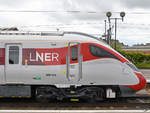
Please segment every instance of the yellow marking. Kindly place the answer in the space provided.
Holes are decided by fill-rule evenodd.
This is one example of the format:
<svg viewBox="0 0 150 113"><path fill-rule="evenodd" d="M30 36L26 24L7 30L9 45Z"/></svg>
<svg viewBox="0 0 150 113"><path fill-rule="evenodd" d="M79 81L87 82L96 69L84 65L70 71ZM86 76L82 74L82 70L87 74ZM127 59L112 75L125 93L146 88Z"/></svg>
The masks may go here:
<svg viewBox="0 0 150 113"><path fill-rule="evenodd" d="M29 60L25 59L25 63L29 62L27 61Z"/></svg>
<svg viewBox="0 0 150 113"><path fill-rule="evenodd" d="M74 94L76 92L74 91L70 91L71 94Z"/></svg>
<svg viewBox="0 0 150 113"><path fill-rule="evenodd" d="M64 76L66 74L66 70L64 68L63 72Z"/></svg>
<svg viewBox="0 0 150 113"><path fill-rule="evenodd" d="M0 96L0 98L3 98L3 96Z"/></svg>
<svg viewBox="0 0 150 113"><path fill-rule="evenodd" d="M76 102L80 100L78 99L70 99L70 101L75 101Z"/></svg>
<svg viewBox="0 0 150 113"><path fill-rule="evenodd" d="M30 96L26 96L26 98L30 98Z"/></svg>
<svg viewBox="0 0 150 113"><path fill-rule="evenodd" d="M17 98L15 96L11 96L11 98Z"/></svg>
<svg viewBox="0 0 150 113"><path fill-rule="evenodd" d="M68 44L70 43L66 42L66 46L70 45Z"/></svg>
<svg viewBox="0 0 150 113"><path fill-rule="evenodd" d="M18 98L22 98L22 96L18 96Z"/></svg>

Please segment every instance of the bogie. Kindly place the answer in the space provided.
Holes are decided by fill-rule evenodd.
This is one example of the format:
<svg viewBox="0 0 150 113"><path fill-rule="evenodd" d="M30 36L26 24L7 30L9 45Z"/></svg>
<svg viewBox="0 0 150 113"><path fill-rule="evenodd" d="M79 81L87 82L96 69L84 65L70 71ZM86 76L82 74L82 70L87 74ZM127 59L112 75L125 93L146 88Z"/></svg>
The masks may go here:
<svg viewBox="0 0 150 113"><path fill-rule="evenodd" d="M37 101L44 102L51 102L55 100L60 100L58 101L65 99L75 100L75 101L79 99L87 100L91 102L98 102L106 100L108 98L107 96L107 92L106 87L102 86L86 86L76 87L72 86L69 88L59 88L52 86L48 86L42 87L44 86L38 86L37 88L36 86L36 91L35 96L37 100ZM114 88L113 90L114 92L118 94L119 91L114 91ZM109 90L111 89L110 87ZM110 96L109 98L111 98Z"/></svg>

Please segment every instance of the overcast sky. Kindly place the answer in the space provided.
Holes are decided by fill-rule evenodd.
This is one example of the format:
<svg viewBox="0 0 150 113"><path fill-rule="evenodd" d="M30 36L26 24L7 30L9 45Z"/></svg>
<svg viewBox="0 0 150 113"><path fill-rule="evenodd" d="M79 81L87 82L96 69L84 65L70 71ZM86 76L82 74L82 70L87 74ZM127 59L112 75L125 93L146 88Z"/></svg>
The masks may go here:
<svg viewBox="0 0 150 113"><path fill-rule="evenodd" d="M123 22L120 20L118 20L117 35L117 39L126 44L130 45L138 43L150 43L150 0L0 0L0 27L17 27L21 30L32 31L53 31L58 28L65 31L78 31L95 35L101 36L104 32L104 20L107 19L106 12L111 11L112 13L112 17L116 17L119 18L119 12L123 11L126 12L126 15ZM9 12L11 11L52 11L50 12ZM114 22L112 19L111 23L114 24ZM112 38L114 38L114 29L113 34ZM71 11L77 11L75 12L69 12Z"/></svg>

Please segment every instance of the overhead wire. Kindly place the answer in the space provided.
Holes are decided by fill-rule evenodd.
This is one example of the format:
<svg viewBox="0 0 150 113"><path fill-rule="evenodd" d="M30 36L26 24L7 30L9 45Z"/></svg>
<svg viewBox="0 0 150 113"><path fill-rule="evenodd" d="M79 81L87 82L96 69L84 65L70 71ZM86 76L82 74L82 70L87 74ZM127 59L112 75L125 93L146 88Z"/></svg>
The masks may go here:
<svg viewBox="0 0 150 113"><path fill-rule="evenodd" d="M19 12L17 13L84 13L95 14L99 13L97 14L105 14L108 12L104 11L88 11L74 10L61 10L63 11L59 10L0 10L0 12L6 13L6 12L10 13L8 12L13 13L13 12L15 13ZM147 12L139 12L141 11L137 12L130 12L128 11L124 13L129 14L139 14L137 15L142 14L148 14L149 16L150 12L146 11ZM110 11L113 13L119 13L121 12L115 11Z"/></svg>
<svg viewBox="0 0 150 113"><path fill-rule="evenodd" d="M60 11L56 10L0 10L0 12L16 12L27 13L31 12L32 13L42 13L40 12L45 13L92 13L90 14L97 13L105 13L107 12L95 11L87 11L73 10Z"/></svg>
<svg viewBox="0 0 150 113"><path fill-rule="evenodd" d="M99 13L105 13L105 14L108 12L104 11L88 11L74 10L61 10L63 11L59 10L0 10L0 12L15 12L28 13L28 12L35 13L41 12L48 13L92 13L90 14ZM128 12L130 11L124 13L129 14L150 14L150 12L146 11L148 12ZM117 11L116 11L112 11L112 13L121 13Z"/></svg>

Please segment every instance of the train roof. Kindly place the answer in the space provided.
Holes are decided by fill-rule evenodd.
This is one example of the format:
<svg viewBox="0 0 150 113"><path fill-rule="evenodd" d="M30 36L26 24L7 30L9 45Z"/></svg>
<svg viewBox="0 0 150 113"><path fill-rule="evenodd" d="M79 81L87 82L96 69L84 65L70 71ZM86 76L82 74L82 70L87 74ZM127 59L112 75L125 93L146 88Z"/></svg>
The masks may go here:
<svg viewBox="0 0 150 113"><path fill-rule="evenodd" d="M80 32L68 31L0 31L0 42L15 41L19 42L18 41L22 42L27 41L38 41L36 40L43 41L65 41L63 40L73 41L90 42L98 43L108 47L110 48L110 46L102 40L94 36L84 33Z"/></svg>

